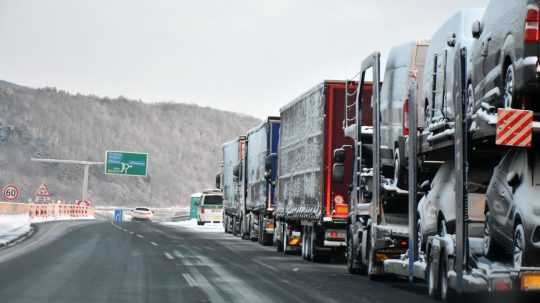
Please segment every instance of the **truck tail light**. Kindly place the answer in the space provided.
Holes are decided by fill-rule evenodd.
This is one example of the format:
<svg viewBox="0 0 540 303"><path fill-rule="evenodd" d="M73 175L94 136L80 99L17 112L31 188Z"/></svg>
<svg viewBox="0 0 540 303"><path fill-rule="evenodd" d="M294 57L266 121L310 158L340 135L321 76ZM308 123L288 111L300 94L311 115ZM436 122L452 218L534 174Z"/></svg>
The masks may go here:
<svg viewBox="0 0 540 303"><path fill-rule="evenodd" d="M403 107L402 127L403 131L403 136L408 136L409 134L409 101L407 98L404 102Z"/></svg>
<svg viewBox="0 0 540 303"><path fill-rule="evenodd" d="M205 209L203 208L201 208L201 214L204 214L205 213Z"/></svg>
<svg viewBox="0 0 540 303"><path fill-rule="evenodd" d="M538 7L531 4L528 8L527 14L525 22L525 33L524 35L525 43L538 43L540 40L540 11Z"/></svg>

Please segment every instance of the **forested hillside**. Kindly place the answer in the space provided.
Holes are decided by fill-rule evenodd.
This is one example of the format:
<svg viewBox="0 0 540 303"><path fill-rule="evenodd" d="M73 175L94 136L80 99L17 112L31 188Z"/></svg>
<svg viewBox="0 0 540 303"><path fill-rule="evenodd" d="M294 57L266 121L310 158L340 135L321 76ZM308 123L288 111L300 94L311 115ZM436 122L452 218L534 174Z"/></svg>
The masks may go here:
<svg viewBox="0 0 540 303"><path fill-rule="evenodd" d="M149 168L148 177L132 177L104 175L102 166L92 167L90 171L89 192L90 199L97 205L141 205L164 206L186 204L190 194L205 188L213 187L221 156L221 143L233 138L259 123L257 119L248 116L189 104L167 103L156 103L152 104L121 98L113 99L69 93L53 88L32 89L0 81L0 124L5 132L0 138L0 187L11 182L23 187L21 202L33 198L39 183L46 183L55 199L75 200L79 198L82 178L82 166L30 162L31 157L102 161L106 150L149 152Z"/></svg>

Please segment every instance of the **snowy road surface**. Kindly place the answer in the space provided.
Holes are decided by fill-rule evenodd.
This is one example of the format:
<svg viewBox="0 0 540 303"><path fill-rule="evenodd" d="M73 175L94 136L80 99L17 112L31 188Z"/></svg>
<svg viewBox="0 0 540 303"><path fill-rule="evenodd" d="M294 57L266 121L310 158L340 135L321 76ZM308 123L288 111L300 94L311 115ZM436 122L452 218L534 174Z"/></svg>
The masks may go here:
<svg viewBox="0 0 540 303"><path fill-rule="evenodd" d="M41 225L33 237L14 247L0 250L0 301L13 303L52 302L155 302L159 303L172 302L368 302L416 303L431 302L422 285L410 285L405 281L394 279L375 282L363 276L348 275L344 264L316 264L302 261L300 257L278 253L271 247L262 247L257 243L240 239L223 233L220 225L207 225L200 227L190 223L161 224L146 222L128 222L116 225L108 221L88 221L84 222L58 222Z"/></svg>

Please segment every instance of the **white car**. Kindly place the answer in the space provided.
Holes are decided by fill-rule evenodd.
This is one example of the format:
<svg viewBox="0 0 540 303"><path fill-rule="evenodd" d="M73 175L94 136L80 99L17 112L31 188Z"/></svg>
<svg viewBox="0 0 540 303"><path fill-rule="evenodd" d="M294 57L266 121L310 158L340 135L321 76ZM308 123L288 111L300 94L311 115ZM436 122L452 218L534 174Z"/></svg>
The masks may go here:
<svg viewBox="0 0 540 303"><path fill-rule="evenodd" d="M151 220L153 216L153 212L149 209L144 207L137 207L131 211L132 221L149 221Z"/></svg>

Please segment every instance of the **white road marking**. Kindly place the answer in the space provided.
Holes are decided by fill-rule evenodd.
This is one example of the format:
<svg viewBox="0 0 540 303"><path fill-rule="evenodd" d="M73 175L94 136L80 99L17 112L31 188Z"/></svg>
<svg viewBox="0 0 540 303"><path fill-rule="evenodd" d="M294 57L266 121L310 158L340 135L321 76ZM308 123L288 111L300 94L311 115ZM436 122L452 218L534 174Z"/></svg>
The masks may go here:
<svg viewBox="0 0 540 303"><path fill-rule="evenodd" d="M170 260L173 260L174 258L172 255L167 252L164 252L165 257Z"/></svg>
<svg viewBox="0 0 540 303"><path fill-rule="evenodd" d="M133 235L135 233L131 231L130 234Z"/></svg>
<svg viewBox="0 0 540 303"><path fill-rule="evenodd" d="M266 268L276 272L279 270L273 266L270 265L258 260L254 260L254 262L260 265L265 267Z"/></svg>
<svg viewBox="0 0 540 303"><path fill-rule="evenodd" d="M174 250L173 253L175 257L180 258L184 258L184 256L180 251L176 250Z"/></svg>
<svg viewBox="0 0 540 303"><path fill-rule="evenodd" d="M140 234L135 235L140 238L144 238L144 236Z"/></svg>
<svg viewBox="0 0 540 303"><path fill-rule="evenodd" d="M188 273L183 273L182 275L190 287L199 287L199 285L195 279Z"/></svg>
<svg viewBox="0 0 540 303"><path fill-rule="evenodd" d="M190 271L193 275L199 286L200 284L200 289L204 291L207 295L210 300L210 302L216 303L217 302L225 302L224 298L220 295L216 289L196 268L192 267Z"/></svg>
<svg viewBox="0 0 540 303"><path fill-rule="evenodd" d="M150 241L150 244L154 246L159 246L156 242Z"/></svg>

